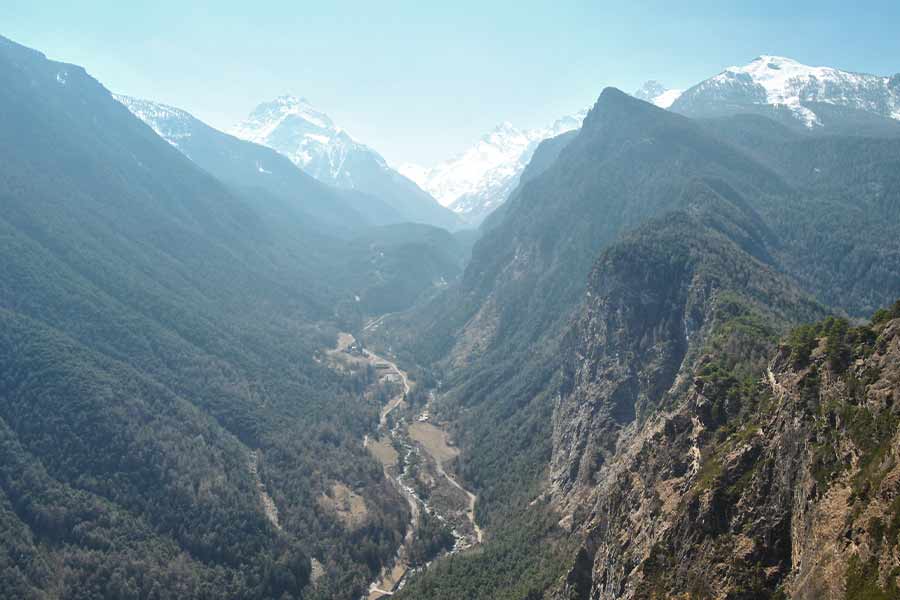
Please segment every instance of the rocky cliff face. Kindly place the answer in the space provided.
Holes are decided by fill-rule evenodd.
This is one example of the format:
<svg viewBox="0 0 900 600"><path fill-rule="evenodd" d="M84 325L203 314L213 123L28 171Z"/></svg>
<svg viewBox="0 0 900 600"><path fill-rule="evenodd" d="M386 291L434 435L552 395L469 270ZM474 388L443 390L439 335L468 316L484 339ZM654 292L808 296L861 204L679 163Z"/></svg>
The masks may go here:
<svg viewBox="0 0 900 600"><path fill-rule="evenodd" d="M875 325L852 328L839 318L794 331L781 345L776 342L787 323L817 313L816 307L802 302L791 284L717 232L702 228L693 217L678 216L651 227L603 255L594 269L578 323L568 338L571 368L555 411L551 493L564 518L560 523L583 540L558 598L896 598L900 562L900 318L900 306L879 316ZM676 235L685 226L701 233L690 240Z"/></svg>

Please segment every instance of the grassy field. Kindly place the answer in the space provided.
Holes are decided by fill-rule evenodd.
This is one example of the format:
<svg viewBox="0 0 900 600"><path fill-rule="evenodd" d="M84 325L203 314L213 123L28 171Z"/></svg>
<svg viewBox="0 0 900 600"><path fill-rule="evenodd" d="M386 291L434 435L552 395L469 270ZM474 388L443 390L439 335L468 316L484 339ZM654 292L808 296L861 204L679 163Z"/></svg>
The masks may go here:
<svg viewBox="0 0 900 600"><path fill-rule="evenodd" d="M408 428L409 434L411 438L422 445L428 453L443 465L445 463L455 458L459 455L459 450L448 443L448 434L441 429L427 422L417 422L412 424Z"/></svg>
<svg viewBox="0 0 900 600"><path fill-rule="evenodd" d="M398 461L399 455L391 443L389 438L385 437L378 440L374 440L370 437L367 443L367 448L382 464L386 468L396 467Z"/></svg>

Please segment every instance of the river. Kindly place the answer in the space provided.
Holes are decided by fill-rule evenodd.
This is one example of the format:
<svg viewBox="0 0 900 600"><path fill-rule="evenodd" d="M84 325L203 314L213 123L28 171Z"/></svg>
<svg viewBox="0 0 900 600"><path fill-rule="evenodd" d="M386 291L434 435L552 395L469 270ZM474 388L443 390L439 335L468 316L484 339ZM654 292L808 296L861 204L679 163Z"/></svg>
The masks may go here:
<svg viewBox="0 0 900 600"><path fill-rule="evenodd" d="M402 587L409 575L416 570L409 565L409 550L413 543L422 510L450 527L455 541L451 554L465 550L483 541L483 532L476 522L474 512L477 496L465 488L443 465L458 454L458 450L449 445L447 431L428 421L430 403L412 416L412 425L407 424L405 417L396 420L394 426L389 428L389 414L408 408L404 399L411 389L408 374L389 358L364 349L355 356L380 367L377 371L380 380L391 379L400 383L400 389L381 409L377 431L364 437L363 443L382 463L385 476L393 482L410 507L410 521L407 533L390 566L383 569L378 578L370 584L365 600L375 600L391 595ZM429 458L428 465L433 464L437 477L445 479L449 485L463 493L467 504L463 512L474 533L460 531L460 526L454 527L454 515L446 514L418 494L411 483L405 479L412 470L413 464L423 464L423 454ZM337 347L332 353L343 352L355 344L355 339L350 333L340 333ZM394 447L402 449L399 456ZM411 436L410 429L417 435Z"/></svg>

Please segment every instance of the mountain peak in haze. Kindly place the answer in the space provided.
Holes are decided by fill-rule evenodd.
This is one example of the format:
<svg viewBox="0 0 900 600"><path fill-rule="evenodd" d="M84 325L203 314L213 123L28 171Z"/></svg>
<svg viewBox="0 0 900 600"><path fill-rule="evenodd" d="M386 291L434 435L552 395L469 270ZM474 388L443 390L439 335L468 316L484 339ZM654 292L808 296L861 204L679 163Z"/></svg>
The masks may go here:
<svg viewBox="0 0 900 600"><path fill-rule="evenodd" d="M672 104L681 94L682 90L669 89L658 81L654 80L649 80L642 85L639 89L634 92L633 96L640 99L654 104L662 108L669 108Z"/></svg>
<svg viewBox="0 0 900 600"><path fill-rule="evenodd" d="M328 115L314 107L307 98L290 95L282 95L269 102L265 102L258 105L251 114L248 121L259 120L264 120L269 123L280 124L285 119L292 116L297 116L319 127L327 129L335 128L334 124Z"/></svg>
<svg viewBox="0 0 900 600"><path fill-rule="evenodd" d="M507 134L510 133L517 133L518 129L513 126L511 122L507 121L504 121L495 126L491 133Z"/></svg>
<svg viewBox="0 0 900 600"><path fill-rule="evenodd" d="M493 210L505 201L517 184L522 173L540 142L580 127L587 110L562 117L547 127L532 129L520 129L507 121L502 122L485 134L472 146L459 155L430 167L408 164L398 167L401 172L415 181L445 206L449 207L472 225L476 225Z"/></svg>
<svg viewBox="0 0 900 600"><path fill-rule="evenodd" d="M235 137L270 147L283 154L315 177L328 183L341 185L342 176L342 159L347 153L355 150L372 153L380 164L384 164L384 159L373 150L357 142L342 129L338 127L328 115L314 107L306 98L289 95L283 95L258 105L247 118L229 131Z"/></svg>
<svg viewBox="0 0 900 600"><path fill-rule="evenodd" d="M257 106L245 120L229 131L236 137L268 147L287 157L305 172L324 183L365 193L377 197L413 222L425 223L453 229L458 225L458 220L411 180L391 168L380 154L372 148L354 139L348 132L336 125L328 115L313 106L307 99L290 95L283 95Z"/></svg>

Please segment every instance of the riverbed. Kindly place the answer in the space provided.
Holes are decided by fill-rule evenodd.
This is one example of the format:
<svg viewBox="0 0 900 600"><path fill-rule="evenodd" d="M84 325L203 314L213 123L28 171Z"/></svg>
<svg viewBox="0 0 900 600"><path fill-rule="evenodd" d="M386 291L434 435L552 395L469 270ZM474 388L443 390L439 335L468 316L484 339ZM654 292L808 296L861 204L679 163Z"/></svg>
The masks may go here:
<svg viewBox="0 0 900 600"><path fill-rule="evenodd" d="M399 389L381 409L377 431L365 436L363 444L382 464L386 478L392 481L409 506L411 518L405 538L391 564L383 569L378 578L370 584L366 600L375 600L391 595L403 586L408 576L414 571L409 562L409 549L413 544L421 513L425 512L450 528L454 538L454 547L443 556L469 549L483 541L483 532L475 521L474 509L477 498L475 494L465 488L445 466L459 455L459 450L451 444L448 433L441 426L430 419L430 403L413 413L404 399L411 389L408 374L388 357L363 349L356 352L352 360L363 360L381 367L377 370L381 381L389 380L400 384ZM340 333L337 348L331 353L344 352L357 342L349 333ZM432 484L435 493L424 499L415 489ZM391 428L388 417L393 414L397 415ZM436 497L440 502L429 502Z"/></svg>

